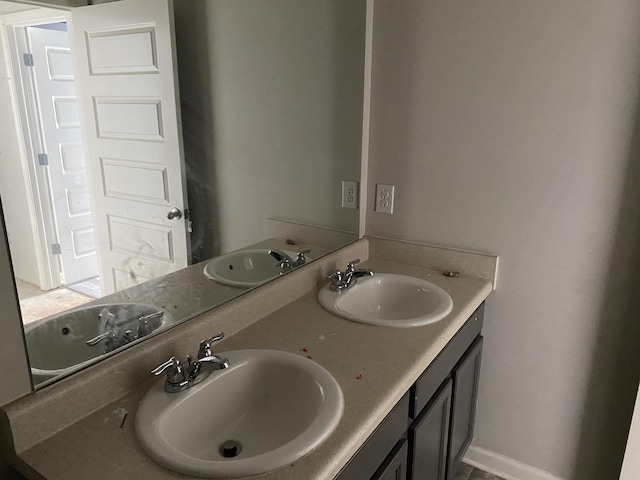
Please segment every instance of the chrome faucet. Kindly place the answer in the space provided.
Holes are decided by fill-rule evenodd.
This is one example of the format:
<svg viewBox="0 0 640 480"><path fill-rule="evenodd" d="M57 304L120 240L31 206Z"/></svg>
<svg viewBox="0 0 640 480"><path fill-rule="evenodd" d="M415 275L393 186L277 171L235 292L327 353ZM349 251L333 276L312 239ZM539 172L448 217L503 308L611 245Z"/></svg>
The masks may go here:
<svg viewBox="0 0 640 480"><path fill-rule="evenodd" d="M98 321L103 323L104 332L85 342L89 346L95 346L103 340L105 340L105 354L119 347L118 336L116 333L116 316L106 308L103 308L98 315Z"/></svg>
<svg viewBox="0 0 640 480"><path fill-rule="evenodd" d="M365 276L371 276L375 273L372 270L363 268L359 269L354 268L356 264L360 263L360 259L355 259L347 264L347 266L344 272L338 269L329 275L328 277L331 281L330 288L331 291L339 292L348 289L357 283L358 278Z"/></svg>
<svg viewBox="0 0 640 480"><path fill-rule="evenodd" d="M187 355L187 367L183 366L179 359L173 356L150 372L157 377L166 371L167 377L165 383L165 391L169 393L176 393L187 389L203 381L212 371L229 368L229 360L214 354L211 350L211 344L224 338L224 333L219 333L208 339L202 340L199 345L198 356L197 360L192 360L191 356Z"/></svg>
<svg viewBox="0 0 640 480"><path fill-rule="evenodd" d="M311 251L310 249L305 250L298 253L296 259L291 258L288 254L281 250L276 249L268 250L268 254L272 256L276 261L275 265L280 267L280 273L282 274L287 272L306 263L306 259L305 255Z"/></svg>
<svg viewBox="0 0 640 480"><path fill-rule="evenodd" d="M95 346L103 340L105 340L105 353L108 353L120 347L136 340L151 333L153 328L149 325L149 320L160 318L164 315L164 311L161 310L145 315L139 317L135 335L131 329L122 330L122 326L115 323L116 316L110 312L107 308L103 308L99 315L99 320L104 320L104 328L106 331L85 342L89 346Z"/></svg>

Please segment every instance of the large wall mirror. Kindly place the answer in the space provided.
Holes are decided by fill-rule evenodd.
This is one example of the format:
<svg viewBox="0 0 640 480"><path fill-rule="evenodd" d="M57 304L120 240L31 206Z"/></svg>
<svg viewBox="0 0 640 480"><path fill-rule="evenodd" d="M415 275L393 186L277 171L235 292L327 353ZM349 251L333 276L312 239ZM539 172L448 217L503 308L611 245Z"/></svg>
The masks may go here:
<svg viewBox="0 0 640 480"><path fill-rule="evenodd" d="M62 10L0 0L2 53L0 79L0 193L34 383L38 388L278 277L358 238L359 214L357 207L361 164L366 0L173 0L124 0Z"/></svg>

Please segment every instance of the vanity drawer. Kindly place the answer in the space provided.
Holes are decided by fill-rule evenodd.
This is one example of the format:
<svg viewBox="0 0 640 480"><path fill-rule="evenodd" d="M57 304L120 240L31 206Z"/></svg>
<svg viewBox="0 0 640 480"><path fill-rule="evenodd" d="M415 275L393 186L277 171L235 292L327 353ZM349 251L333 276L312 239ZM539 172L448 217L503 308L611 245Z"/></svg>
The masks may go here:
<svg viewBox="0 0 640 480"><path fill-rule="evenodd" d="M432 363L418 379L410 391L411 399L409 409L410 418L415 419L439 388L444 379L448 377L455 366L482 330L485 305L484 301L476 310L440 353Z"/></svg>
<svg viewBox="0 0 640 480"><path fill-rule="evenodd" d="M398 439L405 436L408 425L407 419L409 404L409 392L403 397L347 464L334 480L369 480L381 466L382 460L386 458L398 443Z"/></svg>

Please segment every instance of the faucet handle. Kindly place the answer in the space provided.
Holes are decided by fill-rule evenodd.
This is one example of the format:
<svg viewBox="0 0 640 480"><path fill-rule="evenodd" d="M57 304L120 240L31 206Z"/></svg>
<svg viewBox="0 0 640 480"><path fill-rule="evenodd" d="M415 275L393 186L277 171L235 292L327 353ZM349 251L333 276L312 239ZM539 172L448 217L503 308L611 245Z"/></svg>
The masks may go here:
<svg viewBox="0 0 640 480"><path fill-rule="evenodd" d="M160 310L158 310L158 311L144 315L140 316L138 319L139 322L142 322L157 318L162 318L160 317L164 316L164 311Z"/></svg>
<svg viewBox="0 0 640 480"><path fill-rule="evenodd" d="M224 338L224 333L220 332L212 337L201 341L199 346L198 355L198 359L200 359L213 356L213 352L211 350L211 344Z"/></svg>
<svg viewBox="0 0 640 480"><path fill-rule="evenodd" d="M140 338L149 334L152 332L152 328L150 324L149 325L149 320L160 318L164 317L164 311L160 310L155 312L138 317L137 333L136 337Z"/></svg>
<svg viewBox="0 0 640 480"><path fill-rule="evenodd" d="M183 368L180 361L176 357L172 356L172 357L151 371L152 375L158 376L167 371L167 383L174 384L180 384L185 381L185 377L184 373Z"/></svg>
<svg viewBox="0 0 640 480"><path fill-rule="evenodd" d="M360 263L361 260L359 258L353 260L348 263L346 268L345 273L353 273L356 264Z"/></svg>
<svg viewBox="0 0 640 480"><path fill-rule="evenodd" d="M173 356L163 363L152 370L151 373L156 376L160 375L168 369L172 367L177 369L181 368L181 362L175 357Z"/></svg>
<svg viewBox="0 0 640 480"><path fill-rule="evenodd" d="M158 376L167 371L167 377L165 383L165 391L172 393L182 391L189 387L189 380L186 375L180 361L175 357L172 356L171 358L151 371L152 374Z"/></svg>
<svg viewBox="0 0 640 480"><path fill-rule="evenodd" d="M113 332L109 331L101 334L87 341L86 340L86 344L90 346L94 346L98 344L101 341L107 338L109 338L115 336Z"/></svg>

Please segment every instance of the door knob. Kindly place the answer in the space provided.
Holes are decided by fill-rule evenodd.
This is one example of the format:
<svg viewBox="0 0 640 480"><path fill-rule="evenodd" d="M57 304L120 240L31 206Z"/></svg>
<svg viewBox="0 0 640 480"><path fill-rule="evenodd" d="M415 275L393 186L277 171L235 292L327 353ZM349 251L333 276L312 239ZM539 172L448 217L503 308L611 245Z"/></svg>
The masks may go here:
<svg viewBox="0 0 640 480"><path fill-rule="evenodd" d="M180 210L180 209L174 207L174 208L169 211L167 215L167 218L170 220L174 219L178 219L182 218L182 213Z"/></svg>

